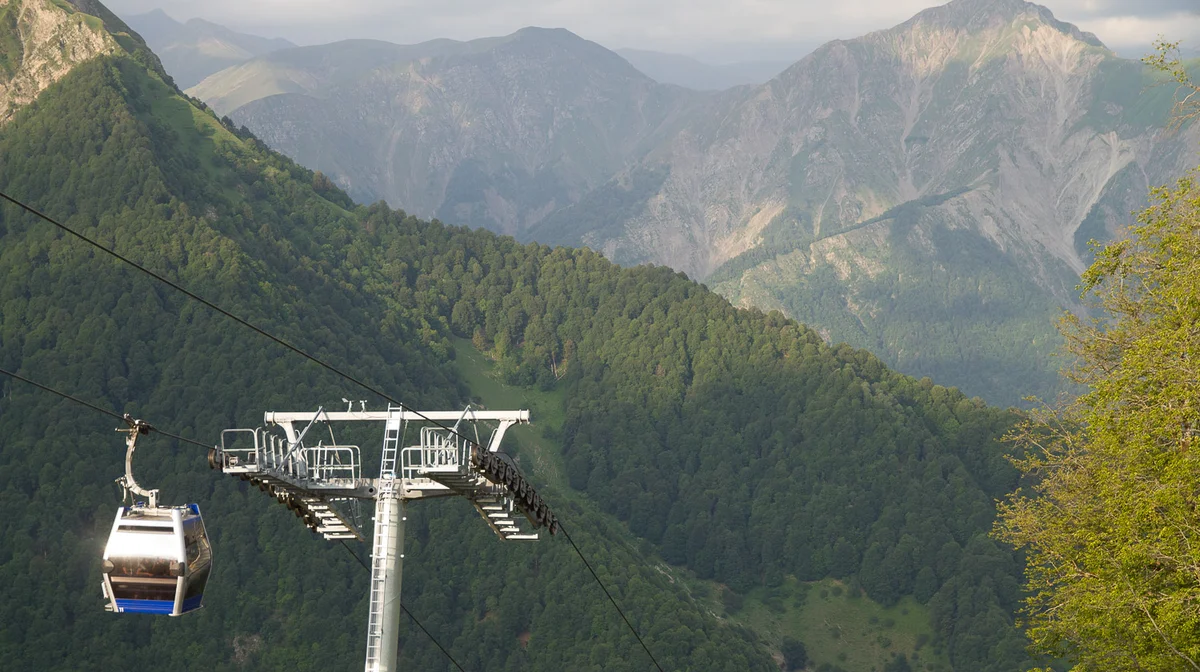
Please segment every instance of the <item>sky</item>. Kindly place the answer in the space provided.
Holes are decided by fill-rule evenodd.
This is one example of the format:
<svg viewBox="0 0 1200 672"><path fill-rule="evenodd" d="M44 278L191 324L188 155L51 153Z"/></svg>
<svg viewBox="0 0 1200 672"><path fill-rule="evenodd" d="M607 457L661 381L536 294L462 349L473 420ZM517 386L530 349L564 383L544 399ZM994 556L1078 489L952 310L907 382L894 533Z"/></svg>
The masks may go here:
<svg viewBox="0 0 1200 672"><path fill-rule="evenodd" d="M525 26L562 27L610 48L636 48L687 54L712 62L795 59L828 40L851 38L900 23L939 0L578 0L287 0L106 0L106 4L119 15L126 16L161 8L178 21L198 17L260 36L283 37L299 44L316 44L351 38L371 38L406 44L442 37L464 39L507 34ZM1200 0L1042 0L1058 17L1098 36L1105 44L1125 56L1138 57L1149 51L1152 41L1160 35L1200 50Z"/></svg>

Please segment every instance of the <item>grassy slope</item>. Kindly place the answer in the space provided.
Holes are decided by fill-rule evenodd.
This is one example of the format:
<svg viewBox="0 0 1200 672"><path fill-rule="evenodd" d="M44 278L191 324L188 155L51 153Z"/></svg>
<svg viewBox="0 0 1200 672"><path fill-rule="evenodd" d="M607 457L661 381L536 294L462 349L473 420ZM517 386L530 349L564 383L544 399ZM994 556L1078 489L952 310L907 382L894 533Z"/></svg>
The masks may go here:
<svg viewBox="0 0 1200 672"><path fill-rule="evenodd" d="M562 457L552 436L561 430L564 420L564 393L561 388L546 392L530 388L518 388L504 384L493 375L494 364L488 357L476 350L468 339L454 338L455 366L459 375L468 385L472 394L484 407L494 409L527 409L531 411L531 425L513 427L505 437L505 450L524 457L538 483L547 484L563 492L569 492Z"/></svg>

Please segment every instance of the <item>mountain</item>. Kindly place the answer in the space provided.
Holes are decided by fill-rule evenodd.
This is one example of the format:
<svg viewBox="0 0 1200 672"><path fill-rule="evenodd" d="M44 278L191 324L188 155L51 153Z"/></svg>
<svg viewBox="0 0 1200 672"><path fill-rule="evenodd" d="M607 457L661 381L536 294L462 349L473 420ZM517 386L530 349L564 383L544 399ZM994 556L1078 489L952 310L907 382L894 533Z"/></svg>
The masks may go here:
<svg viewBox="0 0 1200 672"><path fill-rule="evenodd" d="M615 51L639 70L660 83L677 85L696 90L721 90L747 84L761 84L773 78L789 66L792 62L782 61L751 61L717 65L704 62L689 56L638 49L619 49Z"/></svg>
<svg viewBox="0 0 1200 672"><path fill-rule="evenodd" d="M280 38L266 38L237 32L223 26L197 18L181 23L173 19L160 8L147 13L130 16L126 21L146 42L161 59L166 70L181 88L193 86L212 74L270 52L295 47L290 41Z"/></svg>
<svg viewBox="0 0 1200 672"><path fill-rule="evenodd" d="M130 30L108 11L86 13L69 4L60 7L34 0L5 0L0 6L0 124L6 123L18 108L34 100L40 92L67 74L76 63L126 48L132 51Z"/></svg>
<svg viewBox="0 0 1200 672"><path fill-rule="evenodd" d="M218 111L249 127L274 148L330 175L357 200L368 201L381 198L419 214L508 233L520 232L547 213L575 201L579 195L605 182L675 122L699 94L655 83L612 52L563 30L527 28L505 37L462 42L443 40L408 46L360 40L276 52L214 75L188 91Z"/></svg>
<svg viewBox="0 0 1200 672"><path fill-rule="evenodd" d="M1016 485L999 440L1014 417L950 389L895 373L867 351L826 345L816 332L778 314L740 308L666 267L620 268L591 250L520 244L509 237L417 219L379 203L358 207L336 187L181 95L134 35L110 34L121 48L78 61L0 128L0 187L118 252L417 407L455 407L467 401L536 406L538 425L514 436L515 454L666 669L773 670L783 635L805 639L815 666L867 669L899 665L998 672L1029 667L1012 617L1021 597L1017 556L989 539L996 498ZM199 502L214 542L215 562L204 611L176 620L121 618L101 609L98 552L119 498L110 479L120 471L122 448L109 419L7 378L0 384L0 552L0 657L13 669L103 669L133 665L185 670L327 670L360 660L367 576L345 550L312 538L285 509L244 482L211 473L202 453L157 433L138 445L139 480L160 487L168 501ZM265 409L326 407L356 391L334 376L7 204L0 215L0 365L95 403L207 443L225 427L255 425ZM404 603L469 670L643 670L648 662L579 559L561 537L521 546L500 544L462 502L410 507ZM451 666L420 631L405 629L401 656L405 669L444 670ZM45 4L45 8L101 26L101 6ZM27 24L21 53L41 49L42 26ZM368 447L378 436L342 437Z"/></svg>
<svg viewBox="0 0 1200 672"><path fill-rule="evenodd" d="M722 94L644 159L571 209L551 214L527 235L546 243L589 244L620 263L661 262L705 280L739 304L775 308L819 328L828 338L870 348L907 373L929 376L1004 404L1031 393L1053 396L1057 386L1053 318L1064 308L1077 309L1073 287L1088 258L1087 240L1107 237L1144 203L1148 186L1171 180L1193 162L1190 128L1183 137L1164 132L1172 94L1135 62L1118 59L1093 36L1056 20L1046 8L1017 0L959 0L924 11L895 29L825 45L764 86ZM597 209L602 203L622 203L619 210Z"/></svg>
<svg viewBox="0 0 1200 672"><path fill-rule="evenodd" d="M382 199L420 214L551 244L588 245L621 264L661 263L703 280L740 305L776 309L814 326L829 340L872 349L905 373L934 378L996 403L1014 404L1029 393L1052 397L1061 392L1053 321L1063 309L1081 310L1073 289L1088 258L1087 240L1110 237L1144 201L1149 185L1169 181L1190 163L1188 137L1165 133L1172 94L1137 62L1118 58L1094 37L1058 20L1046 8L1019 0L953 0L889 30L825 45L764 84L701 95L654 83L613 54L564 32L533 30L468 44L443 41L408 47L360 42L277 52L220 73L190 91L294 159L327 174L359 201Z"/></svg>

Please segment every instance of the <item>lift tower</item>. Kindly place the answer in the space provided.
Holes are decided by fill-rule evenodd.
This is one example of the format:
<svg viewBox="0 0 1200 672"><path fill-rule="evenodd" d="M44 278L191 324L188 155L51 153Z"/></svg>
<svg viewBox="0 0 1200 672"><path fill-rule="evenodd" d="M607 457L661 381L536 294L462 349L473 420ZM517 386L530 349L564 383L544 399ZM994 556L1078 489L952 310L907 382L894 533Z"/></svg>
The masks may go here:
<svg viewBox="0 0 1200 672"><path fill-rule="evenodd" d="M531 530L545 526L552 535L558 531L557 519L531 485L498 449L509 426L529 422L529 411L492 411L478 410L418 412L390 405L387 411L365 411L267 412L263 428L224 430L221 448L210 452L210 466L253 483L288 507L314 531L331 540L364 539L353 513L359 500L373 500L375 509L365 672L396 672L397 663L404 532L408 500L454 496L466 497L501 540L530 541L539 537ZM379 478L363 478L359 446L337 444L332 425L351 422L384 423ZM308 438L310 430L318 423L327 426L331 443ZM404 447L405 432L411 423L421 424L418 442ZM488 439L481 442L478 431L479 422L496 423ZM476 439L466 439L468 424Z"/></svg>

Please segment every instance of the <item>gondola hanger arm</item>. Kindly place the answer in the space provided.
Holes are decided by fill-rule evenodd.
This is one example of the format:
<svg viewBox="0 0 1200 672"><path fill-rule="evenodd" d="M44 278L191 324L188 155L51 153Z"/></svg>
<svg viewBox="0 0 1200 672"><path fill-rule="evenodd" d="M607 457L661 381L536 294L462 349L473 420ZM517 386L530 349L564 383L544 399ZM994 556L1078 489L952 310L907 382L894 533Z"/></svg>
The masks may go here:
<svg viewBox="0 0 1200 672"><path fill-rule="evenodd" d="M132 461L138 436L147 434L153 430L152 426L142 420L133 418L128 414L124 414L123 418L128 426L124 428L119 428L115 431L126 433L126 440L127 450L125 464L125 474L116 481L122 488L127 497L130 493L147 497L149 501L150 508L156 508L159 493L157 489L148 490L140 486L136 481L132 472Z"/></svg>

